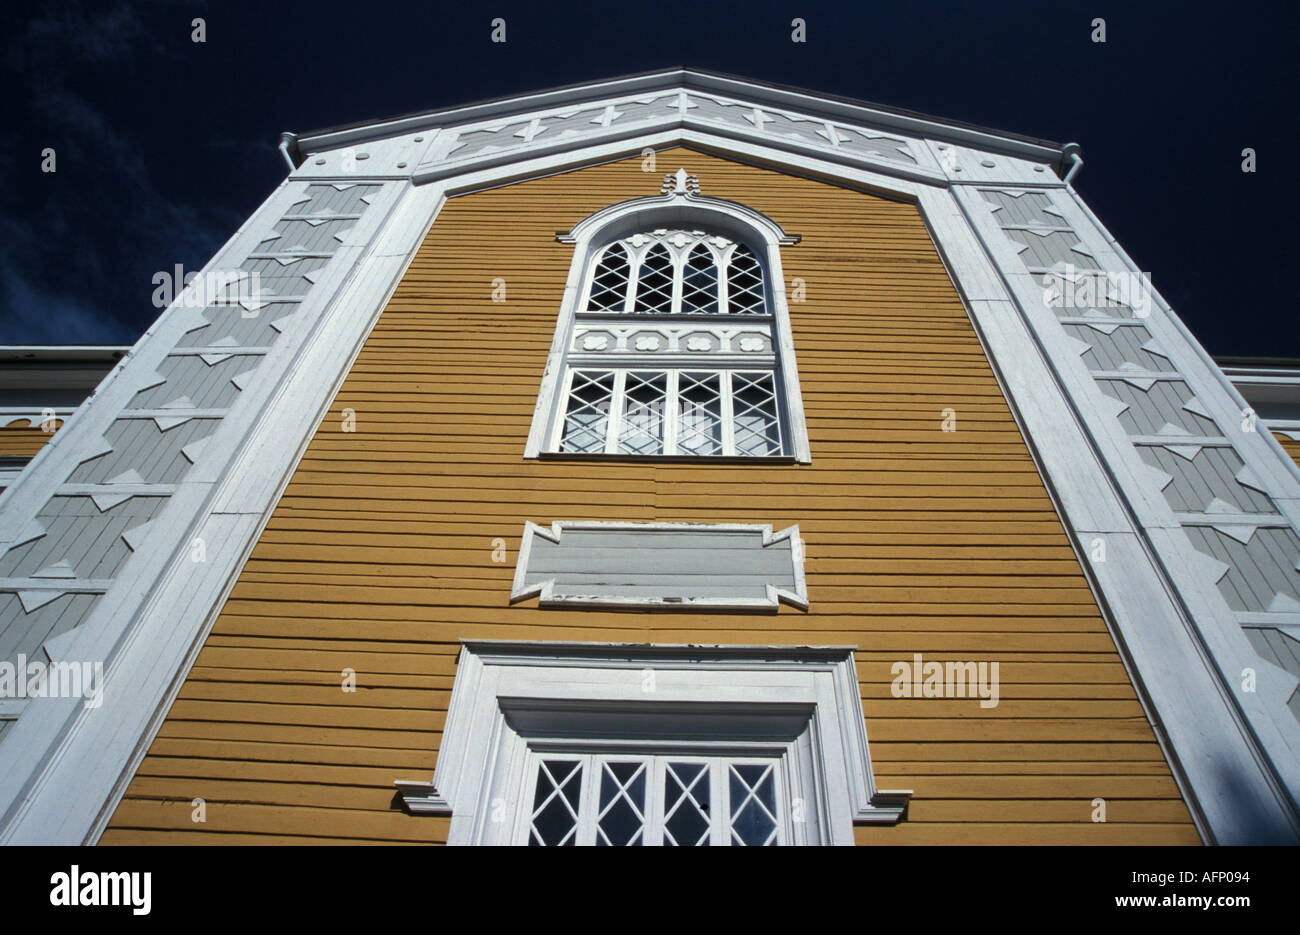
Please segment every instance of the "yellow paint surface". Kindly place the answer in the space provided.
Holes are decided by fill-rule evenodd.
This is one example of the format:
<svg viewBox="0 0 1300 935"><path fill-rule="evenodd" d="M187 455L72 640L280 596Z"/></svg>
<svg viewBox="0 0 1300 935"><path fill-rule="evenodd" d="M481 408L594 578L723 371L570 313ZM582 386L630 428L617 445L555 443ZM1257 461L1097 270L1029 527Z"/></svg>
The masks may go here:
<svg viewBox="0 0 1300 935"><path fill-rule="evenodd" d="M392 809L394 779L428 780L434 767L461 638L729 643L854 644L878 785L916 790L908 822L856 830L859 843L1200 843L1194 827L1029 452L915 206L683 150L661 153L653 176L635 158L459 197L447 202L317 432L109 827L102 843L443 841L449 821L410 817ZM813 457L812 465L536 462L522 456L573 250L553 236L605 204L658 192L660 176L681 166L699 176L703 193L749 204L804 238L782 254L787 280L804 279L807 300L790 306ZM798 523L806 545L810 611L760 615L546 611L507 602L523 523L558 519ZM973 700L893 698L890 665L916 653L928 661L998 661L1002 702L987 710ZM356 670L357 692L341 692L342 670ZM491 561L497 537L509 544L506 564ZM195 797L206 799L206 823L191 821ZM507 281L507 302L490 301L497 277ZM946 408L957 410L957 431L940 431ZM1096 797L1107 800L1106 823L1092 821ZM355 410L356 432L342 432L344 408Z"/></svg>

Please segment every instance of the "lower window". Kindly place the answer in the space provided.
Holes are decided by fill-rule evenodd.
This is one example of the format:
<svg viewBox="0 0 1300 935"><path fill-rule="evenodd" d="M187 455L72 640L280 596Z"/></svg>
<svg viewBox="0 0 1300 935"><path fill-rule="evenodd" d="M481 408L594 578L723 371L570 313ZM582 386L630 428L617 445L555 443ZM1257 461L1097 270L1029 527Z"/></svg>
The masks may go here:
<svg viewBox="0 0 1300 935"><path fill-rule="evenodd" d="M790 811L782 758L693 757L689 756L562 755L530 753L526 783L517 813L523 817L515 843L537 846L595 845L600 846L775 846L789 843Z"/></svg>
<svg viewBox="0 0 1300 935"><path fill-rule="evenodd" d="M893 824L905 818L910 790L877 790L871 768L858 678L849 647L717 646L475 641L463 643L433 781L396 780L403 808L415 815L451 815L448 844L563 846L693 846L853 844L855 824Z"/></svg>
<svg viewBox="0 0 1300 935"><path fill-rule="evenodd" d="M773 457L785 454L775 374L771 371L713 371L571 370L567 387L567 403L554 450L578 454Z"/></svg>

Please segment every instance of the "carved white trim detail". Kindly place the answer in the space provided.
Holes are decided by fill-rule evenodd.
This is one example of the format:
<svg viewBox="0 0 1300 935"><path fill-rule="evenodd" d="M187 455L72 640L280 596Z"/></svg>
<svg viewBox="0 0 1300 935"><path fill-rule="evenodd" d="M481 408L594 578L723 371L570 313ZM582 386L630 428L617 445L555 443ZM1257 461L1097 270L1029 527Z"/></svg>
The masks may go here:
<svg viewBox="0 0 1300 935"><path fill-rule="evenodd" d="M880 791L875 784L852 647L703 646L485 641L464 641L432 782L398 780L395 784L406 809L415 814L451 814L449 845L508 843L513 820L493 821L494 812L518 802L523 762L530 745L547 745L563 737L610 750L629 743L677 753L704 750L732 738L786 753L810 816L798 829L795 843L852 845L854 824L893 824L905 819L911 790ZM647 737L644 725L663 719L707 722L708 733L665 729ZM655 693L642 691L644 673L654 672Z"/></svg>

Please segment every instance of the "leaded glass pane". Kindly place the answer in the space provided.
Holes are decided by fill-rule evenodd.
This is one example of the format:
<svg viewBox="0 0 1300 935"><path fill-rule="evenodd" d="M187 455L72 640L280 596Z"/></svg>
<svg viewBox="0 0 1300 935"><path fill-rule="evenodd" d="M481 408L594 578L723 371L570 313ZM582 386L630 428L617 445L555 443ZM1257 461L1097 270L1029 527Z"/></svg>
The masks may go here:
<svg viewBox="0 0 1300 935"><path fill-rule="evenodd" d="M706 763L678 763L668 762L665 766L663 845L668 846L709 846L711 826L709 769Z"/></svg>
<svg viewBox="0 0 1300 935"><path fill-rule="evenodd" d="M595 844L599 846L639 846L644 844L646 814L647 762L635 762L602 763L600 795Z"/></svg>
<svg viewBox="0 0 1300 935"><path fill-rule="evenodd" d="M778 825L776 814L774 764L731 764L728 770L730 801L730 831L732 843L736 845L759 846L770 846L778 843Z"/></svg>
<svg viewBox="0 0 1300 935"><path fill-rule="evenodd" d="M749 248L739 244L731 257L728 270L728 310L730 314L744 314L761 315L767 313L764 298L762 266Z"/></svg>
<svg viewBox="0 0 1300 935"><path fill-rule="evenodd" d="M560 448L564 452L597 453L604 451L608 428L608 423L614 384L614 374L610 372L589 372L577 371L573 375Z"/></svg>
<svg viewBox="0 0 1300 935"><path fill-rule="evenodd" d="M630 268L630 261L626 247L620 243L614 243L605 250L594 272L590 295L587 305L588 311L603 311L622 312L625 306Z"/></svg>
<svg viewBox="0 0 1300 935"><path fill-rule="evenodd" d="M664 450L664 411L667 387L667 374L662 372L627 372L621 427L619 435L618 452L626 454L655 455L662 454Z"/></svg>
<svg viewBox="0 0 1300 935"><path fill-rule="evenodd" d="M582 761L543 760L539 764L533 807L529 844L533 846L571 846L575 844L581 794Z"/></svg>
<svg viewBox="0 0 1300 935"><path fill-rule="evenodd" d="M720 375L716 373L704 373L682 372L679 376L678 407L679 416L678 447L680 454L711 455L721 454L723 449Z"/></svg>
<svg viewBox="0 0 1300 935"><path fill-rule="evenodd" d="M736 454L744 456L769 456L782 454L777 397L772 372L733 372L732 378L733 431Z"/></svg>
<svg viewBox="0 0 1300 935"><path fill-rule="evenodd" d="M674 277L673 264L668 250L663 243L656 243L647 253L640 267L633 310L638 313L670 314L673 310L672 303Z"/></svg>
<svg viewBox="0 0 1300 935"><path fill-rule="evenodd" d="M681 313L692 314L718 314L718 272L712 251L703 244L697 244L688 256L683 272L682 299Z"/></svg>

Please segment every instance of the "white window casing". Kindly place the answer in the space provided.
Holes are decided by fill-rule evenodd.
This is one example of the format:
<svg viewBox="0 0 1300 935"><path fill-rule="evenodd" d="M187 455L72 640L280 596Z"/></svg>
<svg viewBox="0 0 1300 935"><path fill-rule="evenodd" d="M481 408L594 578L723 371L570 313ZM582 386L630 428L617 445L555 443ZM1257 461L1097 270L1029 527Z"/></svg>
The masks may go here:
<svg viewBox="0 0 1300 935"><path fill-rule="evenodd" d="M574 255L524 457L705 457L782 459L808 463L810 456L779 249L798 241L768 217L737 203L701 196L694 178L681 171L665 180L663 195L614 204L586 218L558 239L575 245Z"/></svg>
<svg viewBox="0 0 1300 935"><path fill-rule="evenodd" d="M561 454L657 455L717 455L735 457L777 457L787 453L785 421L781 417L779 375L770 370L667 370L642 368L615 370L573 365L567 371L547 450Z"/></svg>
<svg viewBox="0 0 1300 935"><path fill-rule="evenodd" d="M512 842L517 845L554 846L579 845L624 846L778 846L792 844L794 822L805 820L802 806L793 807L789 793L789 764L785 756L703 756L686 754L576 753L529 751Z"/></svg>
<svg viewBox="0 0 1300 935"><path fill-rule="evenodd" d="M773 765L779 843L852 845L854 824L892 824L904 819L911 791L881 791L875 787L851 647L690 646L492 641L464 641L433 782L396 782L404 807L412 814L451 815L450 844L506 844L527 842L540 759L587 763L592 770L604 762L643 762L651 772L679 762L711 763L719 770L732 763ZM645 841L662 842L664 805L653 805ZM586 843L594 841L597 816L589 800L581 816Z"/></svg>

